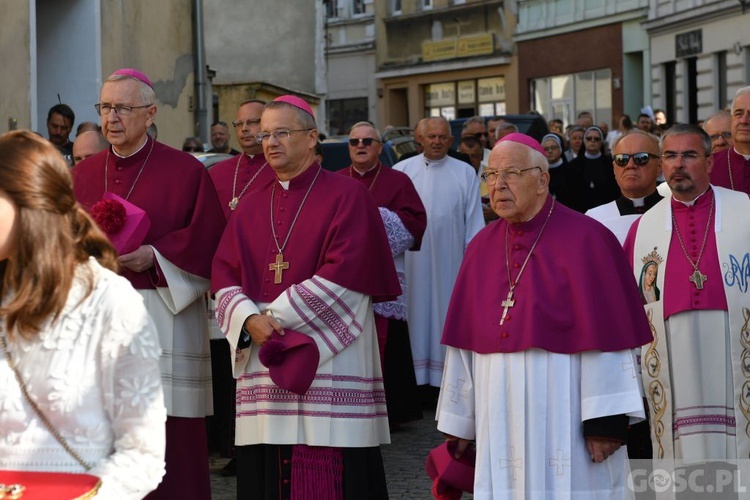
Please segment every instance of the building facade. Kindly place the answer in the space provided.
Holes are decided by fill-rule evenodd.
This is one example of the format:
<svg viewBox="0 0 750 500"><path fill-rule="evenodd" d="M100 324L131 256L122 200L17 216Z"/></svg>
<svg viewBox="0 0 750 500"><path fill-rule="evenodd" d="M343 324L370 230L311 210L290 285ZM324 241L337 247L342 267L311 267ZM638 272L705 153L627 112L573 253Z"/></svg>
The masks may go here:
<svg viewBox="0 0 750 500"><path fill-rule="evenodd" d="M449 119L478 115L489 116L519 112L517 76L512 35L516 23L515 1L484 0L384 0L375 3L376 35L376 82L380 123L395 126L412 126L423 117L441 115Z"/></svg>
<svg viewBox="0 0 750 500"><path fill-rule="evenodd" d="M519 61L519 97L522 111L534 110L542 114L546 119L559 118L567 125L574 122L580 112L587 111L593 114L595 123L605 122L616 127L616 121L623 112L637 117L642 107L651 105L650 54L648 37L641 24L646 18L649 0L626 0L615 2L600 0L519 0L519 19L514 39L517 44Z"/></svg>
<svg viewBox="0 0 750 500"><path fill-rule="evenodd" d="M324 26L324 36L326 56L326 84L327 88L325 125L329 134L334 135L346 134L350 127L359 121L368 120L379 126L377 114L377 99L374 75L375 71L375 9L373 0L326 0L326 16Z"/></svg>
<svg viewBox="0 0 750 500"><path fill-rule="evenodd" d="M270 100L282 94L297 95L310 103L318 119L325 114L324 102L319 98L326 94L324 42L322 29L326 6L323 1L293 0L288 4L274 0L203 0L205 17L205 41L206 63L214 74L212 81L213 120L233 121L240 102L250 99ZM239 148L233 133L231 143L234 148Z"/></svg>
<svg viewBox="0 0 750 500"><path fill-rule="evenodd" d="M665 110L668 122L696 123L708 117L720 109L730 106L735 90L750 83L750 32L746 29L750 21L750 2L733 0L695 0L688 2L681 0L652 0L648 14L648 20L644 25L650 38L652 91L655 105Z"/></svg>
<svg viewBox="0 0 750 500"><path fill-rule="evenodd" d="M0 131L25 128L37 131L47 138L46 119L49 108L60 102L70 105L76 115L76 125L84 121L100 122L94 108L103 80L117 68L134 67L149 75L156 90L158 110L156 121L159 131L159 140L174 147L180 147L185 137L194 134L194 77L192 17L193 2L186 0L107 2L100 0L4 0L4 13L0 22L0 60L5 69L0 76L0 107L5 115L0 118Z"/></svg>

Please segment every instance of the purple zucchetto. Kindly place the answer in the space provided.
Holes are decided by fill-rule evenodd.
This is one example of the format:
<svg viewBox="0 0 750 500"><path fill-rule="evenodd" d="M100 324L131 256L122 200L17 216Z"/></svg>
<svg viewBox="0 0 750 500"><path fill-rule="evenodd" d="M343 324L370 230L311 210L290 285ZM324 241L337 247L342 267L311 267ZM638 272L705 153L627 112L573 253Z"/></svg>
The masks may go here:
<svg viewBox="0 0 750 500"><path fill-rule="evenodd" d="M296 96L290 95L284 95L274 99L274 102L283 102L291 105L307 113L315 119L314 114L309 104L304 100Z"/></svg>
<svg viewBox="0 0 750 500"><path fill-rule="evenodd" d="M545 151L537 140L525 134L519 133L511 133L502 138L498 143L508 141L519 143L527 146L537 151L546 156Z"/></svg>
<svg viewBox="0 0 750 500"><path fill-rule="evenodd" d="M109 76L122 75L131 77L144 83L153 89L153 86L150 80L145 73L131 68L124 68L116 71Z"/></svg>

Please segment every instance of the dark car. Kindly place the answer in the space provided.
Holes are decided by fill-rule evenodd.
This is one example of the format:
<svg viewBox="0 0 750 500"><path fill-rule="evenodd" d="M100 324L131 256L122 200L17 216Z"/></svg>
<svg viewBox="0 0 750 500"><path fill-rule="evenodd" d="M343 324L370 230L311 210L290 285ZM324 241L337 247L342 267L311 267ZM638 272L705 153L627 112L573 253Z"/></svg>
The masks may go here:
<svg viewBox="0 0 750 500"><path fill-rule="evenodd" d="M497 117L514 124L518 127L520 133L526 134L540 141L549 131L547 123L541 115L535 114L513 114L509 115L504 115ZM457 149L460 141L461 132L463 125L467 118L462 118L450 121L451 131L454 138L453 149ZM490 118L492 117L485 117L485 124Z"/></svg>
<svg viewBox="0 0 750 500"><path fill-rule="evenodd" d="M382 164L390 167L394 165L403 154L416 150L413 135L406 133L407 130L411 133L411 129L402 129L400 128L387 131L382 137L383 148L379 158ZM335 136L322 141L323 157L322 167L327 170L336 171L349 166L351 163L348 146L348 136Z"/></svg>

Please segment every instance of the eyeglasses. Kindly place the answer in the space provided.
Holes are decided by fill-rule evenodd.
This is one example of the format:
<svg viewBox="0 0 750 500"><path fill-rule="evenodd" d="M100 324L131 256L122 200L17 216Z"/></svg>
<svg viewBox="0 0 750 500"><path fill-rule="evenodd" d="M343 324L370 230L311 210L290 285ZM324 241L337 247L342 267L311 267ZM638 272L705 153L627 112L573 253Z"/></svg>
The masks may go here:
<svg viewBox="0 0 750 500"><path fill-rule="evenodd" d="M368 147L374 143L372 142L380 143L380 141L376 139L372 138L351 138L348 140L349 146L356 147L362 144L366 147Z"/></svg>
<svg viewBox="0 0 750 500"><path fill-rule="evenodd" d="M623 168L627 166L631 158L636 166L641 167L647 165L650 159L659 159L659 156L651 153L645 152L640 152L632 154L615 154L613 157L614 163L618 166Z"/></svg>
<svg viewBox="0 0 750 500"><path fill-rule="evenodd" d="M193 147L184 147L182 150L182 151L187 152L203 152L203 148Z"/></svg>
<svg viewBox="0 0 750 500"><path fill-rule="evenodd" d="M551 152L556 151L560 149L560 147L556 145L551 145L553 146L549 146L542 148L547 152Z"/></svg>
<svg viewBox="0 0 750 500"><path fill-rule="evenodd" d="M662 158L666 161L670 162L677 161L681 157L686 164L695 162L701 156L706 156L694 151L677 152L671 151L667 151L662 154Z"/></svg>
<svg viewBox="0 0 750 500"><path fill-rule="evenodd" d="M588 136L584 138L586 139L584 140L594 142L600 142L602 139L600 137L596 136Z"/></svg>
<svg viewBox="0 0 750 500"><path fill-rule="evenodd" d="M712 141L716 141L720 138L722 138L726 141L731 140L732 136L731 132L727 131L726 131L719 134L713 134L709 136Z"/></svg>
<svg viewBox="0 0 750 500"><path fill-rule="evenodd" d="M249 119L247 120L236 120L232 122L232 124L235 128L239 128L243 126L247 126L248 128L254 125L258 125L260 123L260 119Z"/></svg>
<svg viewBox="0 0 750 500"><path fill-rule="evenodd" d="M542 168L538 166L521 169L517 168L513 168L498 170L485 170L481 175L482 180L485 181L488 186L494 185L496 183L498 176L502 178L505 183L512 183L518 181L522 173L526 171L538 168L542 172Z"/></svg>
<svg viewBox="0 0 750 500"><path fill-rule="evenodd" d="M154 105L153 104L149 104L141 106L131 106L116 104L103 103L99 103L94 105L94 106L99 116L105 116L109 115L112 110L119 116L126 116L131 114L133 110L137 109L148 108Z"/></svg>
<svg viewBox="0 0 750 500"><path fill-rule="evenodd" d="M466 147L471 148L472 148L480 144L479 139L473 136L474 135L468 135L470 136L465 136L461 138L460 143L465 145Z"/></svg>
<svg viewBox="0 0 750 500"><path fill-rule="evenodd" d="M489 137L489 134L486 132L481 132L483 133L468 134L467 136L475 137L476 139L481 140L482 137L487 138Z"/></svg>
<svg viewBox="0 0 750 500"><path fill-rule="evenodd" d="M314 129L307 128L305 129L282 129L276 130L272 132L262 132L256 135L256 141L260 143L272 137L278 142L279 141L287 139L291 133L296 132L306 132Z"/></svg>

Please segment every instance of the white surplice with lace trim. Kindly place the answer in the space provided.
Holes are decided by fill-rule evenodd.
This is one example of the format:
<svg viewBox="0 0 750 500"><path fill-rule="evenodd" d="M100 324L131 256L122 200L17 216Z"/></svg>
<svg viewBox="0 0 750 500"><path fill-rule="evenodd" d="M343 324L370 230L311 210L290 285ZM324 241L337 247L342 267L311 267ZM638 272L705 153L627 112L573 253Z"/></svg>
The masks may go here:
<svg viewBox="0 0 750 500"><path fill-rule="evenodd" d="M44 325L39 335L27 340L16 334L8 346L29 392L51 423L83 460L94 466L88 473L99 477L103 482L96 498L140 499L157 486L164 474L165 426L166 414L158 362L160 349L156 332L139 295L126 280L105 269L92 259L80 265L64 309L58 320ZM5 356L0 356L0 469L81 473L85 471L62 447L44 426L26 401ZM81 301L87 289L85 275L91 271L95 288Z"/></svg>

